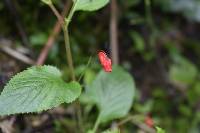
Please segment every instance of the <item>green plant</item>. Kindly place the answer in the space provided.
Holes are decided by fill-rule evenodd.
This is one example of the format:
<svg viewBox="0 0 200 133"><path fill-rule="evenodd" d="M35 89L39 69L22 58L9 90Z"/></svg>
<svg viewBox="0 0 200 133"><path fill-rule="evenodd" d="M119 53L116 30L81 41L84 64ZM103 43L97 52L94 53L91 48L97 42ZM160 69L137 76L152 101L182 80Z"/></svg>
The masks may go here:
<svg viewBox="0 0 200 133"><path fill-rule="evenodd" d="M2 115L7 115L19 113L40 112L44 110L46 110L55 107L64 102L69 103L73 101L80 95L81 91L81 87L78 83L74 81L70 83L66 83L61 79L61 75L60 71L56 68L51 66L36 66L28 69L18 74L13 78L10 81L6 86L1 94L0 99L0 108L1 106L0 113Z"/></svg>
<svg viewBox="0 0 200 133"><path fill-rule="evenodd" d="M110 0L73 0L73 4L68 16L63 18L58 11L51 0L41 0L50 7L61 24L64 35L64 39L66 51L66 55L70 71L72 81L70 83L66 83L62 79L62 74L56 67L52 66L33 66L22 72L13 77L5 87L3 91L0 96L0 116L22 113L39 112L47 110L57 106L63 103L70 103L77 99L81 94L81 87L80 83L76 81L74 69L68 30L69 25L73 16L76 11L94 11L99 9L106 5ZM86 91L81 97L87 96L89 103L93 103L93 105L97 105L99 111L99 115L93 128L90 132L95 133L100 123L111 121L111 120L123 117L127 114L132 105L134 94L135 85L131 75L126 72L120 67L114 66L112 73L106 73L102 71L98 74L96 78L91 84L86 87Z"/></svg>
<svg viewBox="0 0 200 133"><path fill-rule="evenodd" d="M114 119L124 117L128 112L132 104L134 93L135 86L131 76L122 69L120 67L114 66L113 69L112 73L106 73L103 71L100 72L95 79L86 89L85 93L83 93L82 97L84 97L85 101L91 103L89 104L94 104L98 106L99 112L99 114L95 124L92 131L95 132L100 123L104 123Z"/></svg>
<svg viewBox="0 0 200 133"><path fill-rule="evenodd" d="M165 133L165 132L162 128L158 127L156 127L156 132L159 133Z"/></svg>

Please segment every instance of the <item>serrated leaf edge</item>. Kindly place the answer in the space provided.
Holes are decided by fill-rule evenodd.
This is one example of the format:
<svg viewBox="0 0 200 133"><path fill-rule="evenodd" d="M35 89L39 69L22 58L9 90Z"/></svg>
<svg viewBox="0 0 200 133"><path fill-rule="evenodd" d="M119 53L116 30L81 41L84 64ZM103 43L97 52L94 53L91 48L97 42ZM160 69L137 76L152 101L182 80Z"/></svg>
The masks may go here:
<svg viewBox="0 0 200 133"><path fill-rule="evenodd" d="M53 107L49 108L44 108L43 110L39 110L34 112L27 112L13 113L6 114L2 115L0 113L0 116L4 116L2 117L10 115L25 114L29 114L40 113L45 111L50 110L53 108L55 108L64 103L65 103L67 102L62 102L57 105ZM50 65L45 65L41 66L33 66L28 68L23 71L20 72L15 75L14 74L6 84L4 87L5 88L6 88L11 81L14 77L20 75L20 74L25 72L36 67L53 67ZM69 103L71 103L77 99L81 94L81 90L80 93L77 97L77 98L75 98L68 102ZM1 96L5 89L4 89L3 90L0 95ZM56 67L53 68L55 68L59 71L60 70ZM69 83L71 83L75 82L73 81L71 82ZM80 87L81 89L81 86Z"/></svg>

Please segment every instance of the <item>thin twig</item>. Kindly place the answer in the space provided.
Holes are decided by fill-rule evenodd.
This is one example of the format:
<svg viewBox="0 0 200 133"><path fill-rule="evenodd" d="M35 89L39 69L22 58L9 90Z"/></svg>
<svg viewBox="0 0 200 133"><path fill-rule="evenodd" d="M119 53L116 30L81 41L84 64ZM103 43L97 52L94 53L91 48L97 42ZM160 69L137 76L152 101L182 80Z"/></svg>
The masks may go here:
<svg viewBox="0 0 200 133"><path fill-rule="evenodd" d="M57 21L55 25L51 35L49 36L48 40L45 45L40 54L37 61L37 65L43 65L46 59L49 52L52 47L56 37L57 37L57 36L61 31L61 26L59 21ZM67 1L64 7L64 9L62 13L63 18L65 15L66 17L66 15L70 8L71 2L70 0L68 1Z"/></svg>
<svg viewBox="0 0 200 133"><path fill-rule="evenodd" d="M79 83L80 81L84 75L87 69L90 65L92 61L92 56L90 56L90 57L87 64L85 69L81 74L78 80Z"/></svg>
<svg viewBox="0 0 200 133"><path fill-rule="evenodd" d="M110 25L110 38L111 52L112 60L113 64L117 64L119 63L118 50L118 20L117 11L118 13L117 5L117 1L115 0L111 0L111 10Z"/></svg>
<svg viewBox="0 0 200 133"><path fill-rule="evenodd" d="M66 19L67 21L65 21L63 16L61 15L60 14L57 10L53 4L49 4L49 6L52 10L55 15L62 26L62 28L64 35L64 39L66 51L67 60L69 67L71 75L72 80L74 81L76 80L75 75L74 69L72 56L71 52L70 43L68 30L68 26L69 22L68 20L71 20L71 17L72 17L75 10L74 11L75 4L73 1L73 5L71 10L70 11L69 16L71 16L66 18L68 19Z"/></svg>
<svg viewBox="0 0 200 133"><path fill-rule="evenodd" d="M14 50L7 46L3 44L0 44L0 50L1 50L12 57L19 60L20 61L27 64L32 65L36 63L31 59L17 51Z"/></svg>
<svg viewBox="0 0 200 133"><path fill-rule="evenodd" d="M60 25L64 25L64 17L61 15L60 14L53 4L50 4L49 6L53 12L56 17L57 17L58 21L60 24Z"/></svg>
<svg viewBox="0 0 200 133"><path fill-rule="evenodd" d="M135 116L129 116L123 120L118 123L117 126L119 127L127 123L128 122L130 122L134 124L140 128L142 130L149 133L156 133L156 131L152 128L148 127L146 124L142 123L141 122L137 120L137 115L133 115Z"/></svg>
<svg viewBox="0 0 200 133"><path fill-rule="evenodd" d="M16 117L14 116L12 117L10 118L12 119L2 121L1 123L0 121L0 128L2 129L3 133L11 133L15 130L13 130L13 125L16 119Z"/></svg>
<svg viewBox="0 0 200 133"><path fill-rule="evenodd" d="M77 2L78 1L73 2L72 7L70 10L70 11L65 21L66 21L66 26L68 29L69 23L70 23L72 18L74 14L76 9L76 4L77 6L76 2Z"/></svg>

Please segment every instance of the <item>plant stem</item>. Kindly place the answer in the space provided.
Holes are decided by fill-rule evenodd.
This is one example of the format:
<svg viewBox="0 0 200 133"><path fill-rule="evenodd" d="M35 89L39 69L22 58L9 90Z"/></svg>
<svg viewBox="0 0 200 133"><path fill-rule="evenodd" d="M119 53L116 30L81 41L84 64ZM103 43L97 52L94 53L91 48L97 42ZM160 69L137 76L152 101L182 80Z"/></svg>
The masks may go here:
<svg viewBox="0 0 200 133"><path fill-rule="evenodd" d="M54 14L57 18L61 25L62 27L64 24L64 20L62 16L61 14L60 16L60 14L53 4L50 4L49 6L53 12Z"/></svg>
<svg viewBox="0 0 200 133"><path fill-rule="evenodd" d="M65 21L66 21L66 27L68 27L69 23L70 23L75 11L77 3L77 0L75 0L72 5L72 8L71 8L69 13Z"/></svg>
<svg viewBox="0 0 200 133"><path fill-rule="evenodd" d="M39 65L43 65L46 59L49 52L53 46L54 43L56 38L61 31L62 29L62 27L59 20L57 20L57 22L55 24L52 32L48 38L48 39L45 45L40 53L40 54L37 60L36 64ZM67 15L71 6L71 1L67 1L64 6L64 8L62 12L62 17L66 16L66 13Z"/></svg>
<svg viewBox="0 0 200 133"><path fill-rule="evenodd" d="M74 70L73 61L71 52L70 43L69 37L68 26L72 18L75 11L76 1L74 1L71 9L70 10L69 14L65 20L63 25L62 27L64 34L64 38L66 51L68 63L70 69L71 75L72 80L74 81L76 80Z"/></svg>
<svg viewBox="0 0 200 133"><path fill-rule="evenodd" d="M80 81L84 75L87 69L91 63L92 59L92 56L90 56L90 57L87 64L85 69L81 74L78 80L79 83Z"/></svg>
<svg viewBox="0 0 200 133"><path fill-rule="evenodd" d="M119 127L127 123L128 122L130 122L134 124L144 131L150 133L155 133L157 132L153 129L155 128L151 128L146 125L143 123L143 119L144 119L143 116L139 115L135 115L133 116L129 116L127 117L116 125ZM142 118L142 119L140 118L141 116Z"/></svg>
<svg viewBox="0 0 200 133"><path fill-rule="evenodd" d="M97 130L100 123L100 114L97 119L93 128L92 133L95 133Z"/></svg>
<svg viewBox="0 0 200 133"><path fill-rule="evenodd" d="M77 125L79 132L80 133L84 133L84 129L82 115L81 106L78 100L76 103L77 109L76 113L77 119Z"/></svg>
<svg viewBox="0 0 200 133"><path fill-rule="evenodd" d="M71 75L72 80L75 81L76 80L74 70L73 61L71 51L70 42L69 37L68 28L65 22L64 26L62 26L63 31L64 35L65 46L66 50L66 54L69 67Z"/></svg>
<svg viewBox="0 0 200 133"><path fill-rule="evenodd" d="M70 43L68 29L69 22L68 21L64 21L63 17L62 17L53 4L51 4L49 5L52 10L59 21L62 27L62 28L64 35L64 40L65 44L66 52L67 61L69 66L71 78L74 82L76 80L74 70L73 61L71 52ZM70 17L71 19L73 15L74 14L71 13L72 11L72 9L74 10L76 9L73 9L73 7L70 11L70 14L72 14Z"/></svg>
<svg viewBox="0 0 200 133"><path fill-rule="evenodd" d="M70 71L72 80L75 81L76 79L74 71L73 61L70 45L69 33L68 28L70 22L73 16L75 11L76 3L78 1L73 1L73 4L71 9L70 10L69 14L65 20L63 16L62 18L62 14L61 16L60 14L54 6L55 5L51 4L49 5L52 10L60 23L61 24L64 36L64 38L66 53L67 60L69 67ZM77 119L77 124L80 129L81 133L83 128L82 124L82 120L80 104L81 103L77 102L78 107L77 110L77 115L78 121Z"/></svg>

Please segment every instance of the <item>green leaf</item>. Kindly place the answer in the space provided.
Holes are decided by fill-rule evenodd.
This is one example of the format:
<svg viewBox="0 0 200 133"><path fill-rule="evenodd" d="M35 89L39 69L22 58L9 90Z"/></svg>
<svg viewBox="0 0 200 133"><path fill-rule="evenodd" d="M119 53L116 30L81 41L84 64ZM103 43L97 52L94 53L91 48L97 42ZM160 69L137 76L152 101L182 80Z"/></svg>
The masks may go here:
<svg viewBox="0 0 200 133"><path fill-rule="evenodd" d="M90 130L88 131L86 132L88 133L95 133L91 130Z"/></svg>
<svg viewBox="0 0 200 133"><path fill-rule="evenodd" d="M158 127L156 127L156 133L165 133L165 132L162 128Z"/></svg>
<svg viewBox="0 0 200 133"><path fill-rule="evenodd" d="M103 7L109 3L109 0L73 0L73 1L75 4L75 11L81 10L84 11L92 11L97 10Z"/></svg>
<svg viewBox="0 0 200 133"><path fill-rule="evenodd" d="M19 113L39 112L50 109L59 105L62 103L69 103L73 101L77 98L78 98L81 93L81 87L78 82L65 83L61 78L61 73L57 68L50 66L34 66L20 73L13 77L5 87L3 91L0 96L0 115L7 115Z"/></svg>
<svg viewBox="0 0 200 133"><path fill-rule="evenodd" d="M200 82L196 81L194 85L192 87L188 89L186 93L188 100L190 103L190 105L191 103L194 107L195 105L199 100L200 94Z"/></svg>
<svg viewBox="0 0 200 133"><path fill-rule="evenodd" d="M32 46L43 46L46 42L47 38L48 40L48 35L43 32L39 32L41 33L37 33L30 36L30 41Z"/></svg>
<svg viewBox="0 0 200 133"><path fill-rule="evenodd" d="M117 129L113 129L115 130L108 130L101 133L119 133L121 132Z"/></svg>
<svg viewBox="0 0 200 133"><path fill-rule="evenodd" d="M177 55L175 59L176 63L172 65L171 65L169 73L169 76L172 82L173 81L175 83L181 84L183 85L187 85L185 86L192 84L197 76L198 72L198 70L195 65L185 58Z"/></svg>
<svg viewBox="0 0 200 133"><path fill-rule="evenodd" d="M41 0L42 2L48 5L51 5L52 3L52 1L50 0Z"/></svg>
<svg viewBox="0 0 200 133"><path fill-rule="evenodd" d="M112 73L107 73L103 71L101 71L91 85L89 85L86 89L86 94L90 100L92 102L96 104L100 110L99 119L100 122L104 122L125 116L128 112L132 105L134 94L135 85L132 78L130 74L129 74L121 68L114 65Z"/></svg>
<svg viewBox="0 0 200 133"><path fill-rule="evenodd" d="M137 32L131 32L130 34L132 39L134 43L134 50L136 50L138 52L143 53L145 50L145 43L143 37Z"/></svg>

